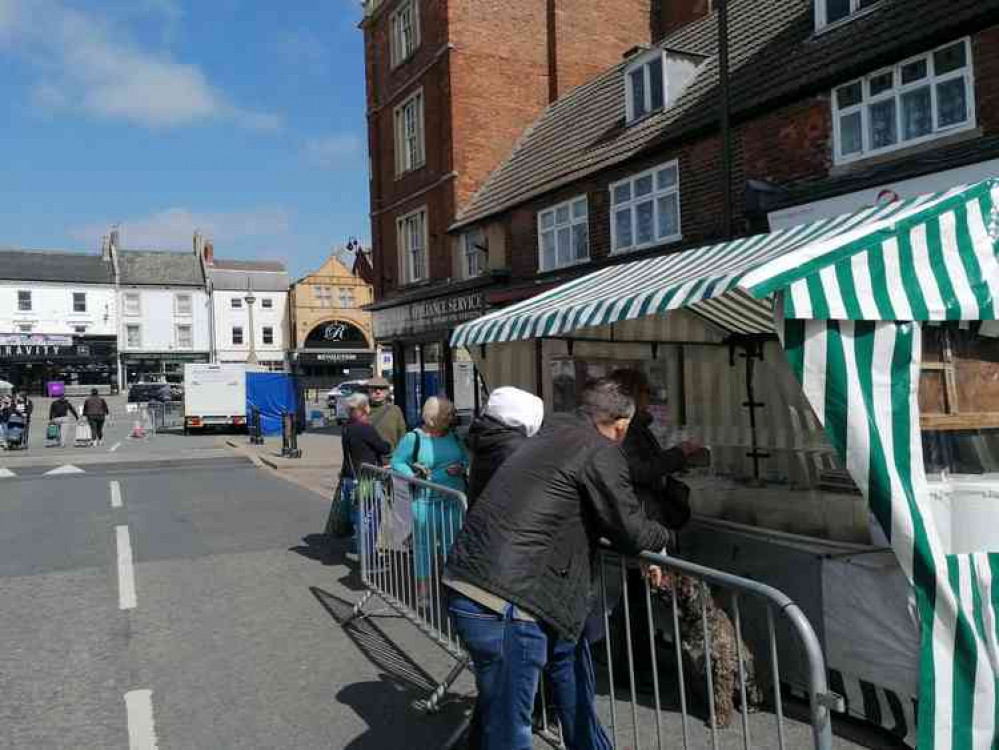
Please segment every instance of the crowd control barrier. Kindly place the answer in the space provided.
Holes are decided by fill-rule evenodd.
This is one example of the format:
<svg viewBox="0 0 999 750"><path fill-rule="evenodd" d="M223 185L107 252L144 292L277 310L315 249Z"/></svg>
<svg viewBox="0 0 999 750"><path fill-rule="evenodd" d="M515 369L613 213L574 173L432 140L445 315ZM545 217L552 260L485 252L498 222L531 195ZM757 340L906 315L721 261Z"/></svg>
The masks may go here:
<svg viewBox="0 0 999 750"><path fill-rule="evenodd" d="M816 633L798 606L783 593L767 585L670 556L647 553L627 558L605 545L599 553L597 602L585 632L599 666L597 704L614 748L682 748L689 750L724 747L832 750L831 710L841 710L842 699L828 690L824 657ZM362 579L367 591L355 606L351 620L379 614L369 608L375 598L414 625L456 660L453 669L419 707L435 713L449 688L470 663L447 616L447 594L441 578L447 553L463 523L466 501L463 493L365 464L358 474L356 532ZM794 679L808 696L808 726L785 718L779 652L794 654ZM535 730L557 748L561 744L557 718L541 685ZM767 711L750 719L755 706Z"/></svg>
<svg viewBox="0 0 999 750"><path fill-rule="evenodd" d="M175 431L184 428L184 404L180 402L149 402L147 406L149 416L154 432Z"/></svg>

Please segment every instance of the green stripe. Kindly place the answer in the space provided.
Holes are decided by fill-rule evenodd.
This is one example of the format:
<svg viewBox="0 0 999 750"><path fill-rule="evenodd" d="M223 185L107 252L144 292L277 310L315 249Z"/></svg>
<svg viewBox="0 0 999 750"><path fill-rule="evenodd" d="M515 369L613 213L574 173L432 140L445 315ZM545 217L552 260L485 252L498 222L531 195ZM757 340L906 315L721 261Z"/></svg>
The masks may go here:
<svg viewBox="0 0 999 750"><path fill-rule="evenodd" d="M806 282L811 305L811 313L810 317L813 319L827 319L829 316L829 307L823 283L818 273L808 277Z"/></svg>
<svg viewBox="0 0 999 750"><path fill-rule="evenodd" d="M825 427L830 440L843 460L846 461L848 441L848 403L846 387L848 380L841 323L837 321L826 321L827 332L825 413Z"/></svg>
<svg viewBox="0 0 999 750"><path fill-rule="evenodd" d="M861 309L859 300L857 296L855 284L852 271L852 260L848 260L838 263L835 267L835 274L839 284L841 296L843 301L847 316L851 319L858 320L864 317Z"/></svg>
<svg viewBox="0 0 999 750"><path fill-rule="evenodd" d="M869 452L869 486L890 488L891 484L888 459L875 417L873 373L878 368L874 360L875 338L877 327L874 323L861 323L857 322L854 348L861 394L868 414ZM869 493L869 502L871 509L887 538L891 541L893 528L892 517L892 499L889 493Z"/></svg>
<svg viewBox="0 0 999 750"><path fill-rule="evenodd" d="M805 321L785 318L784 323L784 349L791 369L799 383L803 383L805 350Z"/></svg>
<svg viewBox="0 0 999 750"><path fill-rule="evenodd" d="M931 269L947 311L946 316L947 320L961 320L961 310L957 300L955 289L946 266L944 255L939 216L937 216L926 223L926 236Z"/></svg>
<svg viewBox="0 0 999 750"><path fill-rule="evenodd" d="M972 732L975 696L974 691L977 668L977 646L974 634L959 604L958 607L956 624L952 694L953 706L952 731L953 748L972 748ZM959 562L958 555L947 555L948 581L957 601L961 602Z"/></svg>
<svg viewBox="0 0 999 750"><path fill-rule="evenodd" d="M961 205L955 211L955 224L957 243L960 257L971 287L979 306L979 319L990 319L994 317L994 308L988 285L985 281L981 266L978 259L970 232L968 214L966 205Z"/></svg>
<svg viewBox="0 0 999 750"><path fill-rule="evenodd" d="M868 267L870 271L874 299L880 318L888 321L897 319L897 315L891 302L884 258L884 244L880 244L872 248L868 255Z"/></svg>
<svg viewBox="0 0 999 750"><path fill-rule="evenodd" d="M926 320L928 311L921 286L915 272L913 251L909 232L898 232L899 264L902 284L908 298L913 320Z"/></svg>

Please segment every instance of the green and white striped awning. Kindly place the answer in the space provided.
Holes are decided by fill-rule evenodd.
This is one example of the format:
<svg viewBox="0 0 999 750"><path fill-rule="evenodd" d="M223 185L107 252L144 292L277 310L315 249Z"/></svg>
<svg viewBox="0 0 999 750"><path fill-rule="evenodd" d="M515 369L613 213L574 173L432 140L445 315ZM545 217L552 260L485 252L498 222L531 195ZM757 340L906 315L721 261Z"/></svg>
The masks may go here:
<svg viewBox="0 0 999 750"><path fill-rule="evenodd" d="M786 291L783 311L788 318L858 320L917 320L994 319L994 301L999 295L999 268L992 245L997 223L994 206L999 202L999 181L991 180L941 193L893 203L772 233L604 268L518 304L464 324L455 331L451 345L460 346L564 335L579 328L609 324L689 306L712 320L711 309L725 309L725 298L739 297L744 315L728 316L730 330L758 333L769 310L761 307L746 309L745 297L763 301L777 291Z"/></svg>

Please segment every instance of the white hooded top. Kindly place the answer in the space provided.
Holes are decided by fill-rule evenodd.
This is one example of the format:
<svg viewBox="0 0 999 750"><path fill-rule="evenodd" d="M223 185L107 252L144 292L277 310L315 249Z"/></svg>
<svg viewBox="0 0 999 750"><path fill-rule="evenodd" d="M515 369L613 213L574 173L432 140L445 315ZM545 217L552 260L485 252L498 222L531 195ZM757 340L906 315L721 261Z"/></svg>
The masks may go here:
<svg viewBox="0 0 999 750"><path fill-rule="evenodd" d="M488 415L508 426L524 429L528 437L532 437L540 430L544 417L544 402L536 396L523 390L513 387L501 387L492 391L484 411Z"/></svg>

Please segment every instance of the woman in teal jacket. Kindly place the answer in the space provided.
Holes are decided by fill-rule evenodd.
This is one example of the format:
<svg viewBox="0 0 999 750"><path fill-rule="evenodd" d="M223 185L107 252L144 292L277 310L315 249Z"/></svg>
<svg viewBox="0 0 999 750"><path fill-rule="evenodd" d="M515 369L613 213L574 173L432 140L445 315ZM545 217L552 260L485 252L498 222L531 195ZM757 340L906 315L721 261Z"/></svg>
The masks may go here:
<svg viewBox="0 0 999 750"><path fill-rule="evenodd" d="M430 397L422 408L423 426L404 435L392 457L391 468L398 473L417 478L461 492L466 492L466 475L469 463L466 451L460 440L450 429L456 412L450 401L442 397ZM418 597L425 600L428 588L428 579L434 568L434 555L439 551L442 558L446 555L463 521L464 507L455 497L424 490L413 491L413 541Z"/></svg>

